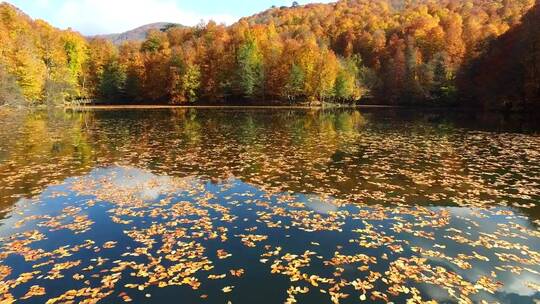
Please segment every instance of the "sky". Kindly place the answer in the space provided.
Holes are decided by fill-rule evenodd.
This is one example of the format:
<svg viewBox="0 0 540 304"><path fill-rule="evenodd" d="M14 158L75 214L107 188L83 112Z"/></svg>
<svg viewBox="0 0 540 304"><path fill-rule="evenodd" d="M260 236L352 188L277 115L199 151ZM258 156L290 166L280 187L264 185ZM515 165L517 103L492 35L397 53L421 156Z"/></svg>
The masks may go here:
<svg viewBox="0 0 540 304"><path fill-rule="evenodd" d="M290 6L294 0L146 0L8 0L7 2L16 6L35 19L42 19L57 27L64 29L71 28L80 32L85 35L107 34L124 32L145 24L157 22L171 22L186 25L195 25L203 21L213 20L222 23L230 24L242 17L251 15L269 8L273 5L280 6L284 5ZM334 2L331 0L297 0L301 4L313 2Z"/></svg>

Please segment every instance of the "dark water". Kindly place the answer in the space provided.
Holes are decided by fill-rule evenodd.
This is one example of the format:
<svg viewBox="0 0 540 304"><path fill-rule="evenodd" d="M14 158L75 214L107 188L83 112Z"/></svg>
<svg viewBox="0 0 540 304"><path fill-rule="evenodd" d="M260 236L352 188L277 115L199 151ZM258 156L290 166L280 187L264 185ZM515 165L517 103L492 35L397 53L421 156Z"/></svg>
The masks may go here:
<svg viewBox="0 0 540 304"><path fill-rule="evenodd" d="M540 301L540 135L538 121L487 114L427 112L393 109L327 110L255 109L171 109L163 110L102 110L79 112L0 113L0 205L3 211L0 226L0 301L30 303L120 303L126 301L144 303L412 303L431 301L442 303L534 303Z"/></svg>

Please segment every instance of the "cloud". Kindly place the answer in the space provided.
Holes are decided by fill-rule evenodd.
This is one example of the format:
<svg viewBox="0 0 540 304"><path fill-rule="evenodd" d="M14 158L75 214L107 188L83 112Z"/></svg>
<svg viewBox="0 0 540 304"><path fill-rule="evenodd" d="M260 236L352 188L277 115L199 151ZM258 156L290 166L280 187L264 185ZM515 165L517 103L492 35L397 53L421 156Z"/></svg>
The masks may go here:
<svg viewBox="0 0 540 304"><path fill-rule="evenodd" d="M69 0L63 2L50 19L54 20L55 25L64 28L70 27L87 35L124 32L145 24L157 22L170 22L179 23L185 25L196 25L202 21L214 20L221 23L231 24L236 21L238 17L226 14L208 15L203 15L180 8L178 4L170 0ZM40 5L47 6L48 0L38 0Z"/></svg>
<svg viewBox="0 0 540 304"><path fill-rule="evenodd" d="M219 23L231 24L235 22L241 17L250 15L268 8L273 4L289 6L293 0L259 0L255 1L237 0L197 0L193 1L183 0L31 0L7 0L11 3L20 8L34 18L44 19L53 25L60 28L72 28L86 35L120 33L149 23L160 22L172 22L192 26L204 21L214 20ZM315 2L329 3L335 0L299 0L300 4Z"/></svg>
<svg viewBox="0 0 540 304"><path fill-rule="evenodd" d="M300 199L301 202L304 202L307 207L311 209L320 214L324 214L327 215L331 213L336 212L339 210L338 206L333 203L333 198L331 198L325 199L316 195L310 195L312 194L304 196L304 200Z"/></svg>

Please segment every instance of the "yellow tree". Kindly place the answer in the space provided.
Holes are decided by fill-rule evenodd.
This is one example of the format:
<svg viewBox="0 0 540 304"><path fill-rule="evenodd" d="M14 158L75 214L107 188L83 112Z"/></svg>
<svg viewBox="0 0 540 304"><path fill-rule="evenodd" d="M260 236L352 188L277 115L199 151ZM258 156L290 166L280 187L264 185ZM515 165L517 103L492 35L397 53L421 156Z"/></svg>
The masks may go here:
<svg viewBox="0 0 540 304"><path fill-rule="evenodd" d="M77 96L81 96L81 87L83 72L83 68L85 64L88 59L88 48L86 40L78 33L69 30L64 32L61 39L66 57L66 62L69 73L70 78L69 79L70 84L76 88L76 92Z"/></svg>
<svg viewBox="0 0 540 304"><path fill-rule="evenodd" d="M445 30L445 47L448 54L451 60L451 64L453 69L457 69L460 65L465 54L465 44L462 37L463 31L463 20L461 16L456 13L449 14L442 21L443 27Z"/></svg>
<svg viewBox="0 0 540 304"><path fill-rule="evenodd" d="M25 98L31 102L40 102L43 96L42 94L45 85L46 73L45 65L37 53L31 42L23 37L19 37L16 42L16 47L18 50L14 55L14 61L15 65L10 72L15 76Z"/></svg>
<svg viewBox="0 0 540 304"><path fill-rule="evenodd" d="M320 52L317 43L314 38L310 38L309 40L305 41L296 57L298 61L297 65L301 69L303 73L304 83L304 89L303 87L304 94L308 99L310 101L314 101L317 97L319 81L318 69L320 60Z"/></svg>
<svg viewBox="0 0 540 304"><path fill-rule="evenodd" d="M99 96L100 82L101 78L102 78L105 66L111 59L117 56L117 51L114 45L110 41L103 39L91 39L88 45L88 59L83 67L84 72L82 83L83 87L90 96Z"/></svg>
<svg viewBox="0 0 540 304"><path fill-rule="evenodd" d="M317 79L316 87L316 91L319 101L323 102L334 97L334 89L336 80L339 70L339 62L334 52L326 48L323 48L319 58L316 75Z"/></svg>
<svg viewBox="0 0 540 304"><path fill-rule="evenodd" d="M40 102L45 82L46 71L45 66L40 57L40 53L36 47L37 43L37 37L33 32L30 19L26 16L21 14L12 6L3 2L0 6L0 20L4 25L4 30L9 38L6 43L2 42L2 56L5 60L4 64L9 74L15 77L24 97L31 102Z"/></svg>

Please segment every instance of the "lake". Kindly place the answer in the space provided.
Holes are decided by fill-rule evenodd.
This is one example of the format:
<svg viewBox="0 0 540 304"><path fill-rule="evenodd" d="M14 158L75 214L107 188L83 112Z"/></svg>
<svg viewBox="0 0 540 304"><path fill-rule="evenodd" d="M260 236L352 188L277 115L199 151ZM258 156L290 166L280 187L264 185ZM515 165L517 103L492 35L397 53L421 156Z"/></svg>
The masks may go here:
<svg viewBox="0 0 540 304"><path fill-rule="evenodd" d="M538 303L540 298L540 129L538 121L487 113L482 114L390 108L316 110L304 109L175 108L167 109L8 112L0 114L0 302L43 303L347 303L426 303Z"/></svg>

